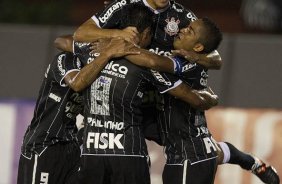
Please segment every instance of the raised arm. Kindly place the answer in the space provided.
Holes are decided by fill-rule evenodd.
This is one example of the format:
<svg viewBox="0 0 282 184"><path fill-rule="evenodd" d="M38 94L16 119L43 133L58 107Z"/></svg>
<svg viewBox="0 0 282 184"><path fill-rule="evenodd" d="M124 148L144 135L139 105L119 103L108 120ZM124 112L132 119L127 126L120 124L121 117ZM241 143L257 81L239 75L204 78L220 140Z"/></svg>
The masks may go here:
<svg viewBox="0 0 282 184"><path fill-rule="evenodd" d="M97 76L107 63L110 60L111 56L106 53L101 53L99 57L96 58L95 62L92 62L83 67L79 72L75 71L71 72L67 75L66 76L64 80L70 88L77 92L79 92L83 90L91 84L96 80Z"/></svg>
<svg viewBox="0 0 282 184"><path fill-rule="evenodd" d="M139 48L135 48L135 50L140 52L140 54L138 55L127 55L126 58L127 59L131 62L139 66L140 66L152 69L163 72L172 73L173 75L174 71L174 64L172 60L170 58L163 56L158 55L151 52L147 50Z"/></svg>
<svg viewBox="0 0 282 184"><path fill-rule="evenodd" d="M130 42L135 43L137 38L137 34L138 32L136 28L134 27L128 27L122 30L116 29L103 29L96 25L96 24L92 18L91 18L88 20L79 27L75 32L73 37L75 41L84 42L92 42L98 39L104 38L108 38L121 37Z"/></svg>
<svg viewBox="0 0 282 184"><path fill-rule="evenodd" d="M68 85L71 88L75 91L81 91L83 90L95 81L98 75L102 69L103 69L110 59L120 57L122 57L129 54L138 54L140 53L135 51L131 51L132 49L132 45L122 39L118 38L114 38L116 39L112 39L110 43L105 48L96 59L85 66L79 71L75 71L71 72L65 77L65 81Z"/></svg>
<svg viewBox="0 0 282 184"><path fill-rule="evenodd" d="M174 64L171 59L167 58L169 57L160 56L156 54L152 53L147 50L136 47L132 44L132 51L139 52L140 54L136 55L138 54L127 55L126 58L127 59L134 64L138 65L139 66L148 68L163 72L174 73ZM56 39L54 44L56 48L64 51L68 51L73 52L72 47L72 40L73 42L72 36L68 35L64 36L62 36ZM104 50L105 50L105 44L106 46L108 41L109 43L109 39L100 39L99 41L92 43L92 45L91 49L92 49L91 53L99 53Z"/></svg>
<svg viewBox="0 0 282 184"><path fill-rule="evenodd" d="M125 58L130 61L130 62L139 66L148 68L163 72L172 73L174 73L174 64L172 60L170 58L158 55L151 52L145 49L140 48L134 45L133 45L132 49L137 52L141 53L137 55L127 55ZM108 39L100 39L99 41L92 43L91 42L92 46L89 48L93 51L91 51L92 54L101 52L108 41Z"/></svg>
<svg viewBox="0 0 282 184"><path fill-rule="evenodd" d="M58 49L62 51L73 52L73 39L72 35L63 35L65 36L61 36L55 39L54 44L54 46Z"/></svg>

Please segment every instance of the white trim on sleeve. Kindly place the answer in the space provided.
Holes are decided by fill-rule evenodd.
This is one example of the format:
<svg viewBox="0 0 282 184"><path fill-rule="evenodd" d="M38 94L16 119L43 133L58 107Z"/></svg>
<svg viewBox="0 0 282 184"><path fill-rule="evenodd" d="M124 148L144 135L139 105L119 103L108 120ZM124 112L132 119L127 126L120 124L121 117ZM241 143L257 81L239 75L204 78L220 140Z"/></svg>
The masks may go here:
<svg viewBox="0 0 282 184"><path fill-rule="evenodd" d="M94 15L90 18L96 23L96 25L100 28L101 28L98 18Z"/></svg>
<svg viewBox="0 0 282 184"><path fill-rule="evenodd" d="M71 69L73 70L69 70L64 76L61 80L60 82L60 86L65 87L69 86L65 83L64 84L64 79L68 74L72 72L77 71L79 72L81 70L77 69Z"/></svg>
<svg viewBox="0 0 282 184"><path fill-rule="evenodd" d="M175 88L180 85L183 81L181 80L179 80L175 82L173 86L165 90L160 92L161 94L165 93L170 90Z"/></svg>

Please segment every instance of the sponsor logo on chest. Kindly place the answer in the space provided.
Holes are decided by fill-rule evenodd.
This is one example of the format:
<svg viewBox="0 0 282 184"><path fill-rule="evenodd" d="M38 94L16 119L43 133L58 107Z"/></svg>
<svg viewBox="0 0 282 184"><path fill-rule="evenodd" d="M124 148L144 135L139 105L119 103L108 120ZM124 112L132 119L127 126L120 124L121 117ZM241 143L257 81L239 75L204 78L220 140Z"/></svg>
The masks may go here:
<svg viewBox="0 0 282 184"><path fill-rule="evenodd" d="M124 149L124 146L122 145L120 140L123 136L123 134L106 133L88 132L86 143L86 146L88 149L92 147L96 149L113 149L117 148L120 149Z"/></svg>
<svg viewBox="0 0 282 184"><path fill-rule="evenodd" d="M128 72L128 68L127 67L114 62L115 61L111 61L111 62L107 64L104 70L102 70L102 73L105 73L111 75L116 76L120 78L125 78Z"/></svg>

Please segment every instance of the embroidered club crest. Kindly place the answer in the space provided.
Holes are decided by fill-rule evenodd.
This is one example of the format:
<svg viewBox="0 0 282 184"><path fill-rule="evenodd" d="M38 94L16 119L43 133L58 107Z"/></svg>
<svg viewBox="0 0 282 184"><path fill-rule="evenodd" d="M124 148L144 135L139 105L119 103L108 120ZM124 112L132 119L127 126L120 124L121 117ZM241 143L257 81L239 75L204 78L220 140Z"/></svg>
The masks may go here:
<svg viewBox="0 0 282 184"><path fill-rule="evenodd" d="M175 20L175 19L173 16L170 20L169 18L165 20L167 23L166 27L165 28L165 32L171 36L176 35L178 33L179 29L178 25L180 22L179 18L178 20Z"/></svg>

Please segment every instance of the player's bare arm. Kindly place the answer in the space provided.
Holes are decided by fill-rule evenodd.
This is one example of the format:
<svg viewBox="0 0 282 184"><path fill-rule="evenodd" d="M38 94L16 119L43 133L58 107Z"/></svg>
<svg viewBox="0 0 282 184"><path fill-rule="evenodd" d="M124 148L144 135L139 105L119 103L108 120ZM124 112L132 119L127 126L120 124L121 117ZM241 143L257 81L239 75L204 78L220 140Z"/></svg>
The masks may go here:
<svg viewBox="0 0 282 184"><path fill-rule="evenodd" d="M115 39L111 39L110 43L105 48L96 59L85 66L79 71L74 71L69 73L65 78L65 82L75 91L81 91L83 90L95 81L98 75L102 69L103 69L110 59L115 58L122 57L129 54L139 54L139 52L133 51L132 50L133 45L128 42L127 42L120 38L113 38Z"/></svg>
<svg viewBox="0 0 282 184"><path fill-rule="evenodd" d="M151 52L147 50L139 48L135 48L135 50L140 52L140 55L130 55L126 56L126 60L127 59L132 63L137 65L140 66L152 69L163 72L171 73L174 74L174 64L172 60L170 58L158 55Z"/></svg>
<svg viewBox="0 0 282 184"><path fill-rule="evenodd" d="M126 60L127 59L134 64L144 67L152 69L163 72L174 73L175 73L173 61L170 58L163 56L158 55L144 49L136 47L135 50L140 52L140 55L130 55L126 56ZM209 58L207 59L203 59L199 60L199 58L196 62L201 65L202 65L206 68L211 69L220 69L221 65L221 58L217 51L214 55L208 54L199 54L183 50L174 50L175 53L180 53L176 55L184 56L183 57L189 54L189 58L185 58L190 61L192 53L194 57L201 57L197 55L201 55L204 58ZM95 47L91 47L93 53L98 52L103 49L104 42L108 42L107 41L106 39L101 39L100 38L99 43L95 42Z"/></svg>
<svg viewBox="0 0 282 184"><path fill-rule="evenodd" d="M79 26L77 35L75 32L75 36L69 35L59 36L61 37L56 38L54 42L54 46L59 50L72 52L72 44L73 40L80 42L94 42L98 40L99 39L103 39L119 37L123 38L128 41L132 43L134 43L138 42L138 38L137 36L138 30L134 27L128 27L122 30L114 29L102 29L98 27L92 19L90 19L80 27ZM91 21L94 23L87 23L88 21L91 22ZM86 31L89 29L91 31ZM85 31L86 33L83 32Z"/></svg>
<svg viewBox="0 0 282 184"><path fill-rule="evenodd" d="M54 44L55 47L60 50L63 51L73 52L73 39L72 35L65 35L61 36L55 39Z"/></svg>
<svg viewBox="0 0 282 184"><path fill-rule="evenodd" d="M174 71L174 65L172 60L167 57L161 56L153 53L145 49L140 48L135 45L132 45L132 52L133 50L140 53L141 54L135 55L137 54L131 55L127 55L125 58L130 61L130 62L139 66L148 68L163 72L172 73L173 75ZM92 42L91 45L93 45L89 48L92 50L90 54L98 53L102 51L109 41L109 39L100 39L96 42Z"/></svg>
<svg viewBox="0 0 282 184"><path fill-rule="evenodd" d="M183 57L190 62L199 64L203 66L208 69L212 69L217 70L221 69L222 64L222 60L219 53L216 50L209 54L202 54L196 53L192 51L188 51L183 49L179 50L172 50L172 54L174 55Z"/></svg>
<svg viewBox="0 0 282 184"><path fill-rule="evenodd" d="M102 29L96 25L96 24L91 18L88 20L79 27L75 32L73 37L75 41L84 42L92 42L98 39L104 38L108 38L121 37L130 42L135 43L138 41L137 35L138 33L137 29L134 27L128 27L122 30L116 29Z"/></svg>
<svg viewBox="0 0 282 184"><path fill-rule="evenodd" d="M218 99L217 95L214 94L205 90L200 90L198 91L191 88L187 85L183 83L182 83L178 86L168 91L169 94L174 96L190 104L193 108L201 110L207 110L217 105L218 103Z"/></svg>

